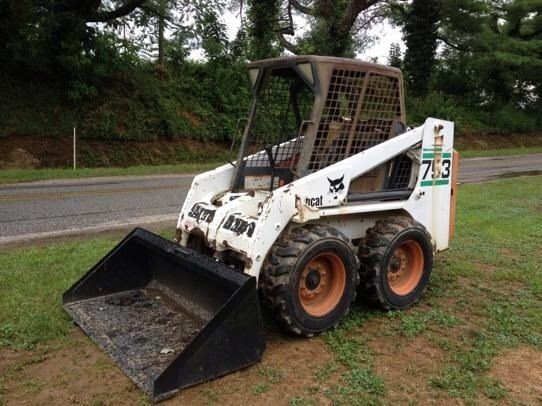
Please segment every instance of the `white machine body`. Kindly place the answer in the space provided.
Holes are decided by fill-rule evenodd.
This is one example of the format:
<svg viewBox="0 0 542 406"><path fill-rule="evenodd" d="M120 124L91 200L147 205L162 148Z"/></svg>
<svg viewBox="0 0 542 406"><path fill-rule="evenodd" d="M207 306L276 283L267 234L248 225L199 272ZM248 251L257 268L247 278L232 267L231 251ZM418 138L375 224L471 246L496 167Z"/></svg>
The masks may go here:
<svg viewBox="0 0 542 406"><path fill-rule="evenodd" d="M218 260L223 252L235 253L244 264L244 272L258 278L264 261L273 244L286 229L294 224L313 222L328 224L340 231L352 241L362 238L367 230L380 218L395 213L406 215L422 224L430 234L435 252L446 249L449 243L451 222L452 174L456 169L453 165L454 126L452 122L428 118L425 124L334 164L298 179L271 192L263 190L252 190L239 193L231 192L235 169L234 162L196 176L182 208L177 225L179 243L186 247L190 234L200 235ZM404 198L391 201L376 199L357 202L349 201L349 190L351 182L404 152L413 160L410 184L411 193Z"/></svg>

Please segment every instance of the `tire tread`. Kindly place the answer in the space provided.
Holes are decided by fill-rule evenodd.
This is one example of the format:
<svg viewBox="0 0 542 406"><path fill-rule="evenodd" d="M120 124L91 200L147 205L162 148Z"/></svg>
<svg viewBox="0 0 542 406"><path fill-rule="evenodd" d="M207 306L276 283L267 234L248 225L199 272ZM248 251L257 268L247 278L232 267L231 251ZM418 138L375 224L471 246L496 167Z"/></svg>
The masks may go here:
<svg viewBox="0 0 542 406"><path fill-rule="evenodd" d="M314 244L323 239L339 239L346 243L353 252L353 247L347 238L341 233L333 228L318 224L309 224L304 226L296 227L291 230L275 243L271 249L262 270L260 286L262 290L263 302L267 307L274 311L278 319L286 330L297 335L313 336L314 334L296 323L286 302L287 298L290 273L296 263L298 256ZM355 300L357 287L360 282L360 276L357 268L354 272L355 276L355 288L350 304ZM349 305L342 317L348 312Z"/></svg>

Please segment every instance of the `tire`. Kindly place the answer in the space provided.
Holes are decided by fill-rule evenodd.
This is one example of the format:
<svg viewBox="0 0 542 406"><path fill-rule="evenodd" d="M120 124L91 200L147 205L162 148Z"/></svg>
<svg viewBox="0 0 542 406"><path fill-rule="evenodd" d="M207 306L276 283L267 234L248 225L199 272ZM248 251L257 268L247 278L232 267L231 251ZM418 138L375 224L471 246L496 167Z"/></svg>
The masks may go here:
<svg viewBox="0 0 542 406"><path fill-rule="evenodd" d="M417 302L425 292L429 281L433 263L433 249L430 236L423 225L407 217L395 216L377 221L374 227L368 229L365 237L361 239L359 246L359 256L361 263L361 275L366 296L369 301L387 310L403 309Z"/></svg>
<svg viewBox="0 0 542 406"><path fill-rule="evenodd" d="M347 238L336 229L323 225L311 224L295 228L275 242L269 253L263 266L260 283L264 304L271 309L286 330L299 335L312 336L331 328L347 313L351 304L354 300L359 279L359 262Z"/></svg>

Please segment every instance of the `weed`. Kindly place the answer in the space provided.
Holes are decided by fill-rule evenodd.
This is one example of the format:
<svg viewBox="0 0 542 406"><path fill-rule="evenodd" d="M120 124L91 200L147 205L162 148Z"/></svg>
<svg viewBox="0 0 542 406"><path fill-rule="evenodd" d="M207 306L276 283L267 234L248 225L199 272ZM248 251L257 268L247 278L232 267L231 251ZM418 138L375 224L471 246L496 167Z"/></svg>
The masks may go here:
<svg viewBox="0 0 542 406"><path fill-rule="evenodd" d="M259 382L253 386L251 390L253 394L257 395L263 393L267 392L269 390L269 386L267 383L263 382Z"/></svg>
<svg viewBox="0 0 542 406"><path fill-rule="evenodd" d="M289 406L310 406L317 405L315 404L317 403L310 399L303 398L298 396L295 396L291 398L289 402Z"/></svg>
<svg viewBox="0 0 542 406"><path fill-rule="evenodd" d="M426 320L425 315L421 312L415 313L399 312L395 314L397 314L400 321L398 328L401 333L406 337L412 337L421 333L426 330Z"/></svg>
<svg viewBox="0 0 542 406"><path fill-rule="evenodd" d="M270 366L261 366L258 370L259 375L264 378L265 378L266 382L270 383L271 384L276 384L280 382L282 380L283 376L282 372L280 369Z"/></svg>
<svg viewBox="0 0 542 406"><path fill-rule="evenodd" d="M153 404L152 400L146 395L144 393L138 400L138 406L149 406Z"/></svg>
<svg viewBox="0 0 542 406"><path fill-rule="evenodd" d="M394 326L404 337L411 338L425 332L429 326L434 325L438 328L441 327L453 327L461 322L460 318L450 314L445 313L442 309L435 307L429 310L417 308L412 309L408 311L396 312L388 312L387 317L393 320L397 319L400 322Z"/></svg>
<svg viewBox="0 0 542 406"><path fill-rule="evenodd" d="M328 362L318 368L315 373L315 378L319 381L324 381L330 378L331 375L339 369L338 365L336 363L332 362Z"/></svg>
<svg viewBox="0 0 542 406"><path fill-rule="evenodd" d="M22 387L25 392L30 394L39 392L44 385L44 384L33 378L29 378L25 379L22 379L20 383Z"/></svg>
<svg viewBox="0 0 542 406"><path fill-rule="evenodd" d="M361 306L353 307L347 316L339 322L338 328L345 330L348 330L362 326L366 322L375 316L378 313L373 310Z"/></svg>
<svg viewBox="0 0 542 406"><path fill-rule="evenodd" d="M349 336L345 327L341 326L340 328L325 333L324 338L326 343L332 351L336 362L337 362L348 368L342 375L343 384L326 391L328 397L332 399L334 403L341 404L369 404L378 403L376 396L382 396L385 392L384 381L371 369L374 357L372 350L368 347L367 343L357 336ZM334 368L337 368L334 363L324 365L317 373L317 376L324 377L330 375Z"/></svg>
<svg viewBox="0 0 542 406"><path fill-rule="evenodd" d="M468 400L474 400L480 391L490 399L498 399L503 397L506 393L499 381L482 375L478 375L471 371L466 371L460 368L452 367L448 367L442 374L437 377L430 378L429 382L433 387L446 390L451 397L459 397Z"/></svg>
<svg viewBox="0 0 542 406"><path fill-rule="evenodd" d="M434 308L427 312L426 317L428 321L435 323L439 327L452 327L462 323L462 321L459 317L449 314L445 313L442 309L438 308Z"/></svg>
<svg viewBox="0 0 542 406"><path fill-rule="evenodd" d="M343 376L345 380L353 390L365 392L371 394L379 395L383 395L385 391L383 379L378 376L370 369L361 367L356 367L351 370L345 374Z"/></svg>
<svg viewBox="0 0 542 406"><path fill-rule="evenodd" d="M356 366L361 362L372 362L373 358L372 352L362 340L358 337L347 337L344 330L336 329L335 330L329 331L324 334L324 340L333 352L336 360L340 363L350 367Z"/></svg>
<svg viewBox="0 0 542 406"><path fill-rule="evenodd" d="M218 400L218 393L212 388L207 385L205 385L201 390L201 392L204 396L206 399L208 403L216 403Z"/></svg>

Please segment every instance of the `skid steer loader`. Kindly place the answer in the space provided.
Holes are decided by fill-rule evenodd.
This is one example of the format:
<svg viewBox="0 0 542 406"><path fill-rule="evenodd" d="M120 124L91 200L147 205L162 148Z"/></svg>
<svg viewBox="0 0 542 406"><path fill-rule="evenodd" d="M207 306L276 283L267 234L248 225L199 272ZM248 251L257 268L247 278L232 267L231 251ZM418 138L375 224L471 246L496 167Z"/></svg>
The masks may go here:
<svg viewBox="0 0 542 406"><path fill-rule="evenodd" d="M235 160L195 177L179 216L174 242L140 229L134 230L63 295L64 307L79 326L101 346L140 388L157 401L183 388L258 362L265 347L258 289L264 304L272 309L287 331L309 337L331 328L348 312L358 290L368 299L386 309L402 309L416 302L426 290L436 252L446 249L454 229L455 189L458 157L453 148L454 127L452 122L428 118L423 126L406 131L402 79L400 70L359 61L328 57L304 56L264 60L247 65L253 99Z"/></svg>

